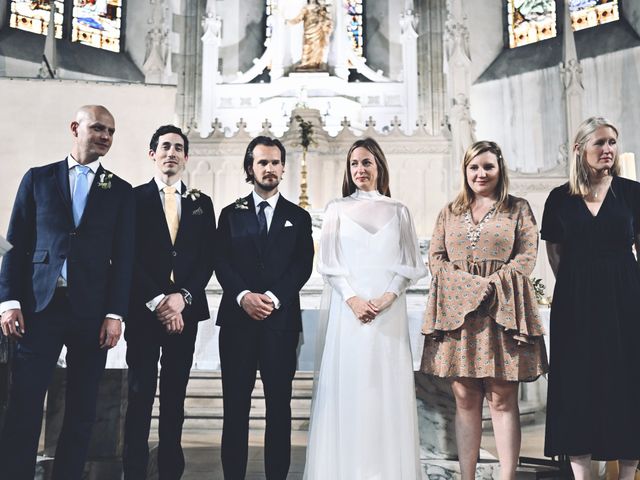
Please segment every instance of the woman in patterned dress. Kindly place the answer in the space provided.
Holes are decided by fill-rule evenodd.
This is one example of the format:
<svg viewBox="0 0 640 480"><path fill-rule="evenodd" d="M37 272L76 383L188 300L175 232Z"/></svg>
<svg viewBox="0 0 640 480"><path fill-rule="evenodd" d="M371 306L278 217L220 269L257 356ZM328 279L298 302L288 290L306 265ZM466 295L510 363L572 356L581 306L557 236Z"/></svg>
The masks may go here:
<svg viewBox="0 0 640 480"><path fill-rule="evenodd" d="M534 217L527 200L508 195L508 178L501 150L495 142L481 141L474 144L465 152L462 168L462 185L457 198L440 212L430 245L430 268L433 277L422 331L425 339L421 370L426 373L450 379L456 402L456 437L462 480L474 479L480 443L482 406L485 396L489 404L503 480L514 479L521 441L518 402L519 381L533 381L548 369L543 337L543 327L539 317L534 289L529 277L534 267L537 253L538 233Z"/></svg>

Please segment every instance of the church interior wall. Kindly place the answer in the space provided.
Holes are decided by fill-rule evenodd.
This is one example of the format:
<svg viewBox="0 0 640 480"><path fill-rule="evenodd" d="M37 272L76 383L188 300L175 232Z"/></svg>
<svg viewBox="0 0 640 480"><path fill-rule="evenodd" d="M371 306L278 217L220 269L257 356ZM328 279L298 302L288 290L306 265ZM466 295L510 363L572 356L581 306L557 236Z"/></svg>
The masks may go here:
<svg viewBox="0 0 640 480"><path fill-rule="evenodd" d="M102 162L106 168L134 185L148 181L154 173L153 165L147 156L149 139L158 126L172 122L174 117L176 88L171 86L153 86L61 80L13 79L0 78L0 103L4 119L2 126L5 142L3 149L3 174L0 178L0 232L6 232L15 195L21 178L29 168L50 163L64 159L69 152L72 144L69 125L77 108L84 104L103 104L113 113L116 123L116 131L112 148Z"/></svg>
<svg viewBox="0 0 640 480"><path fill-rule="evenodd" d="M485 71L504 49L504 23L505 17L503 0L476 0L472 2L465 2L465 10L469 35L470 57L472 61L470 68L470 78L473 83Z"/></svg>
<svg viewBox="0 0 640 480"><path fill-rule="evenodd" d="M640 33L640 2L636 1L629 1L624 3L623 13L629 23L635 30L635 31Z"/></svg>
<svg viewBox="0 0 640 480"><path fill-rule="evenodd" d="M132 1L130 2L125 13L125 52L129 55L136 66L142 71L145 59L146 51L146 39L148 30L151 26L148 22L152 13L150 2L135 2L135 9Z"/></svg>
<svg viewBox="0 0 640 480"><path fill-rule="evenodd" d="M364 53L367 60L367 64L374 70L382 70L385 75L391 78L395 78L399 71L392 69L392 65L391 54L394 53L401 58L401 51L397 51L393 44L390 27L391 24L398 23L399 17L399 11L393 18L392 13L392 5L399 2L389 2L384 0L373 2L367 2L365 12L365 46ZM399 31L395 38L399 40ZM393 61L393 67L398 66Z"/></svg>
<svg viewBox="0 0 640 480"><path fill-rule="evenodd" d="M240 71L245 71L253 66L253 60L261 56L265 49L264 43L265 39L264 8L265 1L259 0L241 2L242 6L239 11L240 38L238 44L238 50L240 59L239 68Z"/></svg>
<svg viewBox="0 0 640 480"><path fill-rule="evenodd" d="M220 52L222 67L222 73L224 77L234 77L239 72L243 72L251 68L254 59L260 57L264 51L264 1L258 0L248 0L241 2L218 2L217 14L222 18L222 34Z"/></svg>

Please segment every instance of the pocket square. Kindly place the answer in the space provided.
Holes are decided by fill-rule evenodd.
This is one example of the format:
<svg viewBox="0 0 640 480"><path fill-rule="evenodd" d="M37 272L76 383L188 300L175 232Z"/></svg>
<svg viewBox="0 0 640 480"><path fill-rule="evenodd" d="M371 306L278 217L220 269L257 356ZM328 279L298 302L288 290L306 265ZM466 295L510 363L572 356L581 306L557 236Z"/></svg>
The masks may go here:
<svg viewBox="0 0 640 480"><path fill-rule="evenodd" d="M284 225L284 227L291 227L294 225L288 220L287 220Z"/></svg>
<svg viewBox="0 0 640 480"><path fill-rule="evenodd" d="M201 207L199 207L191 213L193 214L191 215L202 215L204 213Z"/></svg>

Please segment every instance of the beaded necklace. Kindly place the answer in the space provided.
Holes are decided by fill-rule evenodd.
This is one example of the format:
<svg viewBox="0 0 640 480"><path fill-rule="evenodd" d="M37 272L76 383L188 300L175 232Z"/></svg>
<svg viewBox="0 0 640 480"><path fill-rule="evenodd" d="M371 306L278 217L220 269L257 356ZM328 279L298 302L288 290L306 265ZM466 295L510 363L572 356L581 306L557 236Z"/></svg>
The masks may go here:
<svg viewBox="0 0 640 480"><path fill-rule="evenodd" d="M495 202L479 223L475 226L473 223L472 217L470 209L464 213L464 220L466 224L467 228L467 237L471 244L472 249L475 249L479 240L482 231L487 222L492 218L495 213L496 209L496 205Z"/></svg>

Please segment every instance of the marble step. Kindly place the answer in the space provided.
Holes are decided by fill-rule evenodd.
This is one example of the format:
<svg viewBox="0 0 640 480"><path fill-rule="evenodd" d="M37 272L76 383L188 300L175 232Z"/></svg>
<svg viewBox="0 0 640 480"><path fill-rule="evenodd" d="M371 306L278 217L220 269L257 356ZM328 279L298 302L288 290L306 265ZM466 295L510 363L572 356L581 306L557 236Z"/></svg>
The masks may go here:
<svg viewBox="0 0 640 480"><path fill-rule="evenodd" d="M221 373L218 371L192 371L187 388L187 397L192 396L203 396L210 395L215 396L222 395ZM308 395L311 396L313 387L313 372L297 372L292 383L293 395L301 397ZM263 385L259 375L258 374L253 391L253 396L264 396ZM155 392L157 397L159 392Z"/></svg>
<svg viewBox="0 0 640 480"><path fill-rule="evenodd" d="M223 425L222 408L213 410L209 408L192 408L185 410L184 430L221 430ZM309 422L309 409L297 409L292 406L292 430L297 431L304 431L308 430ZM249 426L251 430L264 430L266 426L266 411L262 408L252 408L250 414L250 419ZM157 431L158 427L158 418L154 415L151 425L151 429Z"/></svg>
<svg viewBox="0 0 640 480"><path fill-rule="evenodd" d="M185 409L196 408L206 408L215 409L223 407L223 399L222 394L218 396L187 396L185 399ZM291 401L291 408L310 409L311 403L311 396L299 396L293 395ZM264 396L259 396L253 395L252 397L251 408L264 408L265 399ZM158 411L159 399L155 400L153 414L157 415Z"/></svg>
<svg viewBox="0 0 640 480"><path fill-rule="evenodd" d="M185 419L184 428L196 430L207 429L221 429L223 416L223 401L220 371L193 371L190 377L185 400ZM293 389L291 406L292 410L292 430L308 430L313 384L313 372L297 372L292 385ZM263 386L258 374L252 396L250 419L250 429L261 430L265 428L265 402ZM153 410L152 429L156 429L159 412L159 400L157 391Z"/></svg>

